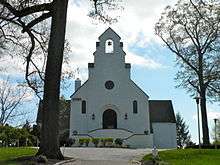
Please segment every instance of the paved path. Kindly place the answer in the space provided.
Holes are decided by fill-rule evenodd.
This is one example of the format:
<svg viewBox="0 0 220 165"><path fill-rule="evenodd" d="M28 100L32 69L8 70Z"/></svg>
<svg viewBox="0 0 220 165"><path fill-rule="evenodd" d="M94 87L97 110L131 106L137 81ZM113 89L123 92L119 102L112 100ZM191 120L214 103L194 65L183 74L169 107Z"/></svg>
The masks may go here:
<svg viewBox="0 0 220 165"><path fill-rule="evenodd" d="M136 162L131 160L138 160L142 158L142 156L148 153L151 153L151 149L131 149L111 148L66 148L62 148L61 150L64 154L67 157L71 157L76 159L76 161L71 163L67 163L66 165L129 165L134 164L138 165L138 163L134 163Z"/></svg>
<svg viewBox="0 0 220 165"><path fill-rule="evenodd" d="M76 161L69 163L65 163L64 165L136 165L134 164L130 162L122 161L115 161L109 160L111 161L104 160L106 161L102 160L77 160ZM140 163L136 164L137 165L141 165L139 164Z"/></svg>

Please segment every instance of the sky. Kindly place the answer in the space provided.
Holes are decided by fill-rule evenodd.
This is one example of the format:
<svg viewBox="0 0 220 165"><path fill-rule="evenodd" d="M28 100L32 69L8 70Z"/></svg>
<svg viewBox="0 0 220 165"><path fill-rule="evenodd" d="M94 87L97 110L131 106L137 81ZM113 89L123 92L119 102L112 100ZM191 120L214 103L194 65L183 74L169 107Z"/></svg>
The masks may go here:
<svg viewBox="0 0 220 165"><path fill-rule="evenodd" d="M87 63L93 62L93 54L98 37L110 26L121 38L121 40L124 44L124 50L126 53L126 62L131 63L132 64L131 75L132 80L143 89L152 100L172 100L175 112L180 112L189 127L193 142L198 142L197 131L197 117L195 100L183 89L175 88L176 83L174 79L178 69L175 64L175 55L170 52L163 44L159 37L154 34L154 26L163 10L168 5L174 5L178 0L130 0L125 0L120 4L125 8L113 13L113 15L119 15L118 22L110 25L98 22L88 16L88 12L91 8L91 4L88 3L88 0L70 0L69 2L67 19L66 38L70 43L71 49L69 65L70 65L72 70L79 68L79 73L74 77L79 77L84 83L88 77ZM213 126L213 119L220 116L220 106L216 103L214 104L208 103L207 107L208 113L210 133ZM36 107L36 111L31 110L29 117L32 121L36 118L37 104L36 98L34 101L27 103L33 107ZM20 66L16 66L9 70L9 74L11 74L19 79L22 73L18 73L15 68ZM69 90L65 90L64 93L67 98L74 92L73 79ZM7 59L4 65L9 65Z"/></svg>
<svg viewBox="0 0 220 165"><path fill-rule="evenodd" d="M178 0L137 0L129 0L122 3L124 9L116 13L120 15L117 23L111 25L98 23L87 16L91 6L88 5L87 0L75 1L71 1L68 10L67 38L70 42L72 49L72 53L70 57L70 62L73 67L79 67L80 74L78 76L84 81L88 78L87 65L88 62L93 62L93 53L95 50L95 44L101 34L109 27L118 33L124 43L124 50L126 53L126 62L130 62L132 64L131 77L150 97L150 99L161 100L172 100L175 112L180 112L189 127L193 142L198 142L197 131L197 113L195 100L183 89L174 88L177 84L174 79L178 70L175 64L175 55L170 52L163 44L159 37L156 36L154 32L154 25L158 20L164 8L168 5L174 5ZM207 107L208 111L208 114L210 133L213 126L213 119L220 116L220 108L218 104L214 104L208 103ZM71 89L67 95L71 95L72 91Z"/></svg>

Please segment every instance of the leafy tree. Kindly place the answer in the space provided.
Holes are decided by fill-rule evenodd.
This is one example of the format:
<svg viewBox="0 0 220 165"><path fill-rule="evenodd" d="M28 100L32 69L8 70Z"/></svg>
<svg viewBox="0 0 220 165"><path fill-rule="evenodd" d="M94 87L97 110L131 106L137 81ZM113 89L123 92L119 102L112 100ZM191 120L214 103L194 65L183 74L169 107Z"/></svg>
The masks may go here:
<svg viewBox="0 0 220 165"><path fill-rule="evenodd" d="M16 129L6 124L5 126L0 126L0 136L1 134L0 139L1 140L3 141L3 145L4 144L7 146L11 143L15 141L16 138L20 138L18 136L18 132L17 134Z"/></svg>
<svg viewBox="0 0 220 165"><path fill-rule="evenodd" d="M40 129L38 125L33 125L33 127L31 131L31 135L35 136L36 138L40 139Z"/></svg>
<svg viewBox="0 0 220 165"><path fill-rule="evenodd" d="M0 0L0 13L1 27L11 27L6 30L1 30L6 33L11 31L10 36L14 43L22 46L23 45L20 41L27 41L21 39L24 35L15 35L21 30L22 33L27 35L30 45L24 54L26 59L26 78L28 85L34 89L36 84L29 80L33 72L30 71L30 65L36 69L38 74L41 75L41 71L36 67L33 61L34 57L32 56L35 50L36 51L35 47L38 43L43 50L45 48L41 45L46 42L40 42L39 37L39 30L41 23L50 18L49 40L46 53L47 59L45 63L45 74L40 78L44 80L43 109L43 119L41 131L41 141L39 150L37 154L41 154L46 156L49 158L62 159L64 158L60 150L58 142L58 125L59 103L60 85L64 46L66 23L66 17L68 4L68 0L19 0ZM89 0L88 3L92 2L93 8L89 15L104 21L111 21L110 17L103 13L106 9L114 9L117 3L117 0ZM42 34L41 30L40 34Z"/></svg>
<svg viewBox="0 0 220 165"><path fill-rule="evenodd" d="M188 145L191 143L191 139L190 141L191 137L189 133L188 126L189 125L186 125L185 121L184 121L179 112L176 115L176 122L177 138L177 145L181 148L186 145Z"/></svg>
<svg viewBox="0 0 220 165"><path fill-rule="evenodd" d="M210 144L207 117L206 98L212 100L220 100L220 57L219 53L220 49L220 5L220 1L216 0L181 0L173 7L167 6L160 19L155 26L155 31L165 44L176 56L176 60L179 70L176 76L176 80L180 83L176 87L182 87L192 94L190 96L197 96L197 92L201 97L200 106L202 117L203 143L206 145Z"/></svg>
<svg viewBox="0 0 220 165"><path fill-rule="evenodd" d="M220 119L217 119L216 124L216 131L215 128L215 124L212 130L212 137L215 143L216 140L219 145L220 143ZM215 135L215 130L216 132L216 138Z"/></svg>
<svg viewBox="0 0 220 165"><path fill-rule="evenodd" d="M4 126L0 126L0 136L1 144L3 147L5 142L7 138L7 137L5 133L5 132L2 131L2 127Z"/></svg>
<svg viewBox="0 0 220 165"><path fill-rule="evenodd" d="M62 97L61 95L59 103L59 134L63 134L65 132L70 130L66 130L67 127L68 129L69 124L68 120L69 122L70 112L70 100L66 100L63 95Z"/></svg>
<svg viewBox="0 0 220 165"><path fill-rule="evenodd" d="M66 145L66 147L69 140L69 130L64 131L66 132L62 132L62 134L60 134L59 138L59 142L60 146L62 146Z"/></svg>
<svg viewBox="0 0 220 165"><path fill-rule="evenodd" d="M29 121L27 119L26 122L23 126L22 128L28 130L26 131L31 132L31 126Z"/></svg>
<svg viewBox="0 0 220 165"><path fill-rule="evenodd" d="M0 140L2 140L4 145L7 146L8 146L12 144L17 144L17 146L23 146L32 145L32 141L31 141L33 137L30 134L26 129L22 128L15 128L11 126L7 125L3 126L0 126Z"/></svg>

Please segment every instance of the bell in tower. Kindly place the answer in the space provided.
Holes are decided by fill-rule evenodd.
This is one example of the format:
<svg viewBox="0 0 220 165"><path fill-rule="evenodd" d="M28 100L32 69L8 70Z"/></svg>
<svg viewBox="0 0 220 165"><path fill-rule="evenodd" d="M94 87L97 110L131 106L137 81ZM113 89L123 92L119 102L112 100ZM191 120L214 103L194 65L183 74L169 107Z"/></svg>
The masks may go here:
<svg viewBox="0 0 220 165"><path fill-rule="evenodd" d="M114 53L114 48L113 41L110 39L106 41L105 48L105 53Z"/></svg>

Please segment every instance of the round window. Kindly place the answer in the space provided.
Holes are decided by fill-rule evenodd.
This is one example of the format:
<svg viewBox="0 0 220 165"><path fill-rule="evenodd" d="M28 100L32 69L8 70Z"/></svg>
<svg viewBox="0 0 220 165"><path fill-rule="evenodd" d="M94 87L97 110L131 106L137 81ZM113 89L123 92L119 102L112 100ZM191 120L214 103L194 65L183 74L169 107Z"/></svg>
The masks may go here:
<svg viewBox="0 0 220 165"><path fill-rule="evenodd" d="M108 90L113 89L114 85L113 81L106 81L105 85L106 89L110 89Z"/></svg>

